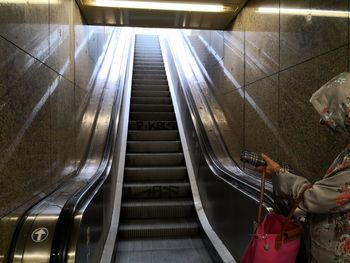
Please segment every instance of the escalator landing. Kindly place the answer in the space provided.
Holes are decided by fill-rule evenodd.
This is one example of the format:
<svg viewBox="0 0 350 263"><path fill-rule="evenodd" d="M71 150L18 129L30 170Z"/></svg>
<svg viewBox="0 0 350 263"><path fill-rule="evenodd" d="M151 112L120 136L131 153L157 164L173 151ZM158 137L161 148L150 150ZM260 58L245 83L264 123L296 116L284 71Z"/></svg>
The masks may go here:
<svg viewBox="0 0 350 263"><path fill-rule="evenodd" d="M147 239L127 240L119 242L117 253L117 257L115 262L138 263L179 263L177 262L186 263L192 263L197 262L206 263L213 262L201 238L197 237L192 238L154 239Z"/></svg>

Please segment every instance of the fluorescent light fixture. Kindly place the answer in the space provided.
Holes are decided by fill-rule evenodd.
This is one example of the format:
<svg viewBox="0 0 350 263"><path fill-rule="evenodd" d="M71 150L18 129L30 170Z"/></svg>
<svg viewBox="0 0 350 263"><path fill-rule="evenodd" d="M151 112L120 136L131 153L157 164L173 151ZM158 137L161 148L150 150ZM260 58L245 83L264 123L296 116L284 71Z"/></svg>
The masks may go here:
<svg viewBox="0 0 350 263"><path fill-rule="evenodd" d="M170 2L162 2L140 1L125 1L103 0L95 0L97 1L92 1L88 3L89 5L107 7L138 9L164 10L179 11L205 12L222 12L231 11L232 8L219 4L203 4Z"/></svg>
<svg viewBox="0 0 350 263"><path fill-rule="evenodd" d="M349 16L349 12L345 11L324 10L310 9L306 9L286 8L281 8L265 7L261 7L257 9L257 13L276 14L290 15L309 16L332 17L344 18L348 18Z"/></svg>
<svg viewBox="0 0 350 263"><path fill-rule="evenodd" d="M61 4L61 0L27 0L0 0L0 4L5 4L3 5L10 4L25 4L42 5L46 5L50 3L51 4L56 5Z"/></svg>

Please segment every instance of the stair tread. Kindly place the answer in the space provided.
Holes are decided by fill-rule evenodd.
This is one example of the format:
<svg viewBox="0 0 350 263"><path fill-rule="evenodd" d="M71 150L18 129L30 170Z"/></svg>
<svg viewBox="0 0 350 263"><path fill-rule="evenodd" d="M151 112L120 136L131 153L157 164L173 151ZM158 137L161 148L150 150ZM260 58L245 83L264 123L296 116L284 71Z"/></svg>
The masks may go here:
<svg viewBox="0 0 350 263"><path fill-rule="evenodd" d="M130 166L126 166L125 169L128 170L160 170L185 170L187 169L186 166L166 166L168 167L160 166L140 166L134 167Z"/></svg>
<svg viewBox="0 0 350 263"><path fill-rule="evenodd" d="M126 142L130 143L139 144L170 144L168 143L173 144L178 144L182 142L178 140L170 141L137 141L129 140Z"/></svg>
<svg viewBox="0 0 350 263"><path fill-rule="evenodd" d="M156 206L161 206L159 207L166 206L192 206L193 204L193 200L188 198L174 198L170 199L166 198L160 199L162 198L157 198L159 199L134 199L126 200L122 203L122 207L141 207L143 208L151 206L153 207Z"/></svg>
<svg viewBox="0 0 350 263"><path fill-rule="evenodd" d="M147 156L154 155L158 156L162 155L175 156L181 156L185 155L181 152L177 153L127 153L125 154L131 156L129 157L136 156Z"/></svg>
<svg viewBox="0 0 350 263"><path fill-rule="evenodd" d="M140 181L134 182L126 182L122 185L125 187L141 187L158 185L161 186L173 185L180 186L188 186L191 184L186 180L180 180L182 181L176 180L172 180L174 181L150 181L152 182L147 181L139 182Z"/></svg>
<svg viewBox="0 0 350 263"><path fill-rule="evenodd" d="M179 218L175 219L144 219L140 220L136 219L132 219L125 221L121 221L120 224L120 229L123 230L145 229L149 229L150 228L154 229L173 228L197 228L199 225L195 218Z"/></svg>

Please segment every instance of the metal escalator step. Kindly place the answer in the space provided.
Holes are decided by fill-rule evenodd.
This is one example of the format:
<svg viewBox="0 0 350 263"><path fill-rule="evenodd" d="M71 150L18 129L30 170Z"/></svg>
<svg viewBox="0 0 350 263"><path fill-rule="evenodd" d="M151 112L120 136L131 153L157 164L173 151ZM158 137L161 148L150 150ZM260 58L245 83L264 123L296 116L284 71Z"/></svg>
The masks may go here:
<svg viewBox="0 0 350 263"><path fill-rule="evenodd" d="M158 39L156 40L148 41L150 40L144 41L145 40L140 40L136 39L135 44L136 48L145 48L145 49L150 46L155 46L160 47L159 41Z"/></svg>
<svg viewBox="0 0 350 263"><path fill-rule="evenodd" d="M187 175L187 170L185 166L178 166L170 167L172 166L168 166L166 167L126 167L124 172L125 174L125 180L129 182L130 181L150 181L154 180L158 181L163 180L161 181L168 180L183 180L188 178Z"/></svg>
<svg viewBox="0 0 350 263"><path fill-rule="evenodd" d="M179 141L128 141L127 146L127 152L130 153L163 153L180 152L182 151L181 142Z"/></svg>
<svg viewBox="0 0 350 263"><path fill-rule="evenodd" d="M133 89L131 96L134 97L170 97L170 92L168 91L142 91L138 90L134 91Z"/></svg>
<svg viewBox="0 0 350 263"><path fill-rule="evenodd" d="M193 201L190 199L182 199L179 198L175 199L139 199L135 200L131 199L123 201L121 205L121 216L123 219L152 218L176 218L191 217L195 215L195 211Z"/></svg>
<svg viewBox="0 0 350 263"><path fill-rule="evenodd" d="M151 44L143 44L139 43L141 44L136 44L135 46L135 50L139 52L141 51L142 53L142 51L146 52L148 51L161 52L159 43L154 45L154 44L149 45Z"/></svg>
<svg viewBox="0 0 350 263"><path fill-rule="evenodd" d="M147 238L119 240L118 245L118 252L134 252L135 250L140 251L148 251L151 249L154 251L160 251L174 249L201 249L205 248L202 238L200 236L196 237L167 237L166 239L162 238ZM191 261L194 262L199 262L204 263L200 261ZM213 261L208 261L211 262Z"/></svg>
<svg viewBox="0 0 350 263"><path fill-rule="evenodd" d="M120 237L125 239L134 238L152 238L161 237L165 238L168 237L197 236L199 233L199 225L195 219L169 219L167 220L152 219L148 220L134 220L122 221L119 228L120 232Z"/></svg>
<svg viewBox="0 0 350 263"><path fill-rule="evenodd" d="M146 70L160 70L165 71L164 63L163 65L146 65L148 66L142 65L135 65L134 63L134 67L133 70L135 71L148 69Z"/></svg>
<svg viewBox="0 0 350 263"><path fill-rule="evenodd" d="M141 62L135 61L134 64L134 66L139 67L164 67L164 63L162 62L151 62L149 61L145 62Z"/></svg>
<svg viewBox="0 0 350 263"><path fill-rule="evenodd" d="M133 74L159 74L166 75L166 71L161 69L160 70L154 69L145 68L143 69L135 69L133 70Z"/></svg>
<svg viewBox="0 0 350 263"><path fill-rule="evenodd" d="M159 57L161 58L152 57L146 58L142 57L142 58L139 57L134 59L134 63L161 63L165 62L163 60L163 58Z"/></svg>
<svg viewBox="0 0 350 263"><path fill-rule="evenodd" d="M134 58L143 57L157 57L162 58L162 54L160 50L158 51L154 50L152 53L143 51L144 52L140 52L141 49L140 49L136 50L136 51L134 55Z"/></svg>
<svg viewBox="0 0 350 263"><path fill-rule="evenodd" d="M135 48L137 50L147 50L148 48L153 49L161 50L160 49L160 45L158 41L152 42L147 42L149 41L145 42L141 41L142 42L136 41Z"/></svg>
<svg viewBox="0 0 350 263"><path fill-rule="evenodd" d="M153 50L146 51L142 50L138 49L140 50L136 50L134 55L134 59L142 58L147 57L153 57L162 58L162 54L161 51Z"/></svg>
<svg viewBox="0 0 350 263"><path fill-rule="evenodd" d="M170 97L137 97L135 96L131 98L131 103L134 104L161 104L172 105L172 101Z"/></svg>
<svg viewBox="0 0 350 263"><path fill-rule="evenodd" d="M173 112L130 112L130 120L136 121L140 120L141 121L174 121L176 120L175 113Z"/></svg>
<svg viewBox="0 0 350 263"><path fill-rule="evenodd" d="M142 104L131 104L130 110L133 112L173 112L174 109L172 105L162 105L156 104L158 105Z"/></svg>
<svg viewBox="0 0 350 263"><path fill-rule="evenodd" d="M139 54L141 53L134 55L134 61L143 61L152 60L163 61L163 57L161 55L153 54Z"/></svg>
<svg viewBox="0 0 350 263"><path fill-rule="evenodd" d="M177 130L177 125L176 121L155 121L140 120L136 121L129 121L129 129L132 130Z"/></svg>
<svg viewBox="0 0 350 263"><path fill-rule="evenodd" d="M158 85L142 84L134 84L132 87L133 91L169 91L169 86L167 85Z"/></svg>
<svg viewBox="0 0 350 263"><path fill-rule="evenodd" d="M144 79L161 80L166 80L167 78L166 74L162 73L163 74L144 74L136 73L134 72L133 76L133 80L140 79Z"/></svg>
<svg viewBox="0 0 350 263"><path fill-rule="evenodd" d="M191 197L191 192L190 185L188 181L155 181L151 182L128 182L124 183L123 188L123 198L130 199L145 198L174 198Z"/></svg>
<svg viewBox="0 0 350 263"><path fill-rule="evenodd" d="M158 130L154 131L140 130L129 130L128 135L128 140L133 141L170 141L179 140L179 135L178 131L168 130Z"/></svg>
<svg viewBox="0 0 350 263"><path fill-rule="evenodd" d="M183 153L127 153L126 156L126 165L129 166L169 166L184 165L185 161Z"/></svg>
<svg viewBox="0 0 350 263"><path fill-rule="evenodd" d="M142 84L159 85L168 85L168 81L166 80L150 79L133 79L132 82L134 84Z"/></svg>

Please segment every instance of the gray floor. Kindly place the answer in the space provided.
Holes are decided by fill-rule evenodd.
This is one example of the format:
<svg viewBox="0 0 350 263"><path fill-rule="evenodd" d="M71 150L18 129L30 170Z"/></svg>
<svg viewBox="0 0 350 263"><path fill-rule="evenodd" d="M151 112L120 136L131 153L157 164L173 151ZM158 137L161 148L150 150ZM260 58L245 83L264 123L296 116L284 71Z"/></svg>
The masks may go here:
<svg viewBox="0 0 350 263"><path fill-rule="evenodd" d="M116 262L129 263L159 263L163 262L170 263L190 263L213 262L204 245L200 238L176 238L172 239L154 239L122 241L118 243L118 246Z"/></svg>

